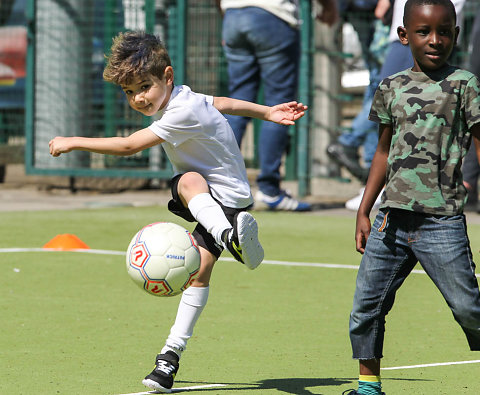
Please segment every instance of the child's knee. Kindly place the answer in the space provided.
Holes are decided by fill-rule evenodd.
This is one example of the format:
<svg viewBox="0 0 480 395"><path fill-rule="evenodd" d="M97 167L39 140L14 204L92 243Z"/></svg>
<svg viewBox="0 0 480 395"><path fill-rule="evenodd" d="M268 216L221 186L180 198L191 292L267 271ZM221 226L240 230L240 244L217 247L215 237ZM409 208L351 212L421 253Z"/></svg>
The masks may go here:
<svg viewBox="0 0 480 395"><path fill-rule="evenodd" d="M182 197L188 202L192 197L200 193L209 193L208 185L204 177L200 174L196 172L187 172L180 177L179 181L177 186L178 194Z"/></svg>

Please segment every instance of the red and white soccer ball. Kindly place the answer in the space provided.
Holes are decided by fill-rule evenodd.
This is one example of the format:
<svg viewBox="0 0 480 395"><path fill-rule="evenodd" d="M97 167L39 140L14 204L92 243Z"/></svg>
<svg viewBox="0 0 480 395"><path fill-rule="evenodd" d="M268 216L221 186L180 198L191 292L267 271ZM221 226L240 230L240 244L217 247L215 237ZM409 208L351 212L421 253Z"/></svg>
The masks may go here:
<svg viewBox="0 0 480 395"><path fill-rule="evenodd" d="M157 296L173 296L181 293L190 286L198 274L200 266L200 254L198 244L192 235L183 227L173 223L165 222L159 222L150 224L141 229L132 239L128 248L126 256L126 264L128 273L132 280L149 294Z"/></svg>

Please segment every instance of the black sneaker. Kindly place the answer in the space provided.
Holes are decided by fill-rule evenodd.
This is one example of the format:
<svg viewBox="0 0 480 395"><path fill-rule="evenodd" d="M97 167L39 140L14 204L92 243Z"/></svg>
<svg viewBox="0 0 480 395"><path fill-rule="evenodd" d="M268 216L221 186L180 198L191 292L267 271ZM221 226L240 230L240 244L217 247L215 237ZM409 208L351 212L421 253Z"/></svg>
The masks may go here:
<svg viewBox="0 0 480 395"><path fill-rule="evenodd" d="M155 367L153 371L148 375L145 378L142 382L144 385L152 389L165 393L170 393L173 385L174 379L179 367L179 358L177 354L172 351L168 351L164 354L158 354L156 358Z"/></svg>
<svg viewBox="0 0 480 395"><path fill-rule="evenodd" d="M351 174L363 183L366 183L368 177L369 169L364 168L360 165L358 153L357 148L353 147L349 147L337 142L330 144L327 148L327 153L335 162L341 166L345 167Z"/></svg>
<svg viewBox="0 0 480 395"><path fill-rule="evenodd" d="M258 239L258 226L256 221L252 215L247 212L243 211L235 215L233 228L225 230L222 236L222 240L225 246L237 261L242 263L251 270L255 269L262 261L264 257L264 251Z"/></svg>
<svg viewBox="0 0 480 395"><path fill-rule="evenodd" d="M359 395L359 393L354 389L349 389L351 390L347 390L343 392L342 391L342 395ZM380 394L385 395L385 393L383 392Z"/></svg>

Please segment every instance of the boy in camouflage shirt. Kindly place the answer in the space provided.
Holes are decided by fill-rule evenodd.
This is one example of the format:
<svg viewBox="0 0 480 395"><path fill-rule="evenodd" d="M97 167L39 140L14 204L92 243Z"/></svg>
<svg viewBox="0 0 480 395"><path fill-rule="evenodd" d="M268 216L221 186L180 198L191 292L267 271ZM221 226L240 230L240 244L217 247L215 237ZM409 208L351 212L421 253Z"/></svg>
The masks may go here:
<svg viewBox="0 0 480 395"><path fill-rule="evenodd" d="M403 26L397 29L402 44L410 46L414 60L414 67L384 79L376 91L369 118L379 123L379 141L362 202L357 213L356 236L356 249L363 255L356 283L356 288L350 320L350 337L354 358L359 360L360 373L358 390L344 391L349 394L381 394L380 363L382 356L386 316L393 305L396 292L418 261L441 292L466 336L471 350L480 350L480 295L463 212L466 194L461 171L462 160L473 138L480 154L480 82L472 73L450 66L446 62L458 38L455 10L450 0L408 0L405 6ZM372 228L369 217L373 204L385 184L385 189L379 211Z"/></svg>

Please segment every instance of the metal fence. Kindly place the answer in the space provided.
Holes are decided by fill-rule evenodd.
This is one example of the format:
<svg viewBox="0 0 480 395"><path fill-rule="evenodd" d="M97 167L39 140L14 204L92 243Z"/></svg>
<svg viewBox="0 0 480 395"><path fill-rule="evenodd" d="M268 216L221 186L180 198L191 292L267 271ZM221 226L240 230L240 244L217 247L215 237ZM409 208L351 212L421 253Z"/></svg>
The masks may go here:
<svg viewBox="0 0 480 395"><path fill-rule="evenodd" d="M225 60L221 46L221 18L212 0L1 0L0 5L0 183L5 164L21 160L30 174L100 177L171 178L171 169L160 146L129 157L118 157L78 152L52 159L48 153L48 140L57 135L122 136L149 125L151 120L130 109L120 89L102 81L104 54L108 52L113 36L124 30L142 30L162 35L173 61L176 84L187 83L195 91L219 96L228 94ZM361 54L349 52L342 37L346 23L333 30L314 23L310 1L302 0L302 52L299 94L299 100L310 104L310 112L291 133L292 145L286 160L285 177L299 180L299 195L307 194L310 177L338 175L325 154L325 146L346 126L355 103L361 102L362 86L355 90L347 89L341 83L342 74L362 69ZM463 33L459 46L457 65L464 65L469 56L468 49L469 32L475 11L480 5L480 0L467 0ZM256 167L256 127L252 127L251 142L242 151L249 166Z"/></svg>
<svg viewBox="0 0 480 395"><path fill-rule="evenodd" d="M128 29L138 29L155 32L155 1L118 0L101 1L97 0L71 1L38 0L28 2L27 17L33 23L31 42L28 48L28 62L26 108L26 164L28 172L40 174L56 174L72 176L96 176L169 177L171 172L160 149L153 149L128 157L107 156L78 151L59 158L51 158L48 152L48 141L56 135L79 135L95 137L123 136L148 125L149 120L130 109L120 89L114 85L103 82L104 53L108 53L112 37L120 31Z"/></svg>
<svg viewBox="0 0 480 395"><path fill-rule="evenodd" d="M0 33L17 49L14 54L2 45L0 52L9 57L5 63L15 67L15 74L0 77L0 169L12 162L24 161L27 173L48 175L153 178L170 178L171 170L161 148L157 147L130 157L103 156L92 153L75 152L60 158L51 158L48 153L48 140L57 135L109 136L124 135L148 125L151 121L130 109L120 89L101 80L104 63L104 53L108 53L112 38L120 31L137 29L160 34L166 43L174 65L176 84L187 83L194 90L208 94L227 95L226 67L220 40L221 17L212 0L87 0L80 2L73 0L9 0L0 2ZM249 165L256 166L255 146L250 148Z"/></svg>

